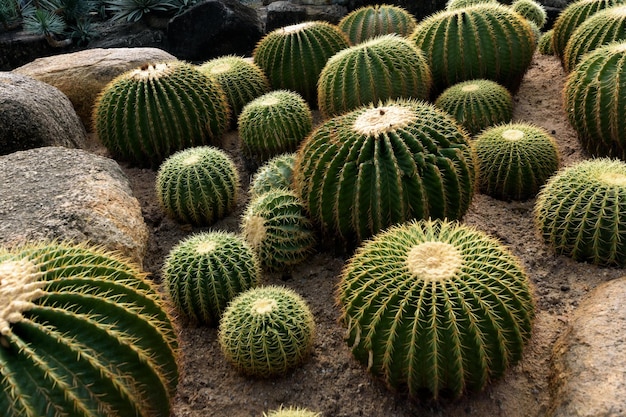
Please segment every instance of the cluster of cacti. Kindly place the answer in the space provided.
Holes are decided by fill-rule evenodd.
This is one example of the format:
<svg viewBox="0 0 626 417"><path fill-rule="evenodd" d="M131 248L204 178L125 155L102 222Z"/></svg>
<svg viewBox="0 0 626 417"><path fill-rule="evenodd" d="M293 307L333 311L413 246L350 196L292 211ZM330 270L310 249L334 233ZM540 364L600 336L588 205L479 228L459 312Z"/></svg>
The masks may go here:
<svg viewBox="0 0 626 417"><path fill-rule="evenodd" d="M86 246L43 243L9 250L0 249L0 413L3 417L42 416L105 416L169 417L171 404L178 381L178 349L177 336L164 301L159 296L157 290L139 269L110 253Z"/></svg>
<svg viewBox="0 0 626 417"><path fill-rule="evenodd" d="M238 294L258 285L261 277L260 266L256 256L249 245L238 235L221 231L212 231L195 234L178 243L169 253L165 260L163 270L164 287L178 311L193 321L211 325L216 325L228 303Z"/></svg>
<svg viewBox="0 0 626 417"><path fill-rule="evenodd" d="M263 417L322 417L321 413L311 411L305 408L291 406L287 408L281 407L278 409L269 411L269 413L263 413Z"/></svg>
<svg viewBox="0 0 626 417"><path fill-rule="evenodd" d="M543 55L555 55L553 44L554 29L551 29L543 33L539 39L537 47L538 52Z"/></svg>
<svg viewBox="0 0 626 417"><path fill-rule="evenodd" d="M178 152L166 159L159 168L156 179L156 193L159 204L169 216L181 222L197 225L210 225L230 213L236 205L240 185L238 171L232 159L222 150L208 146L188 148Z"/></svg>
<svg viewBox="0 0 626 417"><path fill-rule="evenodd" d="M445 111L451 115L474 136L486 128L498 124L511 122L513 114L513 99L511 93L505 88L494 81L488 80L468 80L449 87L436 99L435 106Z"/></svg>
<svg viewBox="0 0 626 417"><path fill-rule="evenodd" d="M478 187L480 192L496 198L503 199L523 200L535 196L541 187L559 169L559 155L555 140L549 133L542 128L525 123L511 123L490 128L482 132L472 143L476 156L478 175Z"/></svg>
<svg viewBox="0 0 626 417"><path fill-rule="evenodd" d="M243 153L249 160L258 164L272 157L282 153L295 151L303 139L312 131L312 113L306 101L296 92L285 90L275 90L253 100L244 107L238 119L238 129Z"/></svg>
<svg viewBox="0 0 626 417"><path fill-rule="evenodd" d="M459 223L438 220L410 222L395 226L377 235L358 249L344 268L339 285L338 300L342 309L342 321L348 328L347 341L355 358L392 388L406 387L411 397L451 395L457 397L468 391L479 391L520 359L525 342L530 338L534 309L534 303L529 281L518 260L500 243L482 232Z"/></svg>
<svg viewBox="0 0 626 417"><path fill-rule="evenodd" d="M547 182L538 195L535 207L535 223L542 238L557 254L569 256L578 261L585 261L600 265L626 267L626 224L622 224L626 207L626 165L623 161L605 158L600 158L583 161L561 170Z"/></svg>
<svg viewBox="0 0 626 417"><path fill-rule="evenodd" d="M349 13L340 20L337 26L346 34L352 45L355 45L369 39L382 35L395 33L401 36L409 36L413 31L417 23L415 18L411 13L400 7L392 5L383 4L379 5L367 6L356 9Z"/></svg>
<svg viewBox="0 0 626 417"><path fill-rule="evenodd" d="M96 101L94 109L94 129L98 138L114 157L126 160L140 166L157 167L166 158L175 152L189 147L210 144L216 141L229 127L230 109L225 93L217 82L190 65L182 62L170 62L143 66L125 73L112 80L102 91Z"/></svg>
<svg viewBox="0 0 626 417"><path fill-rule="evenodd" d="M411 100L394 100L375 106L366 106L326 121L313 131L298 151L294 168L294 187L303 200L313 220L322 230L327 237L339 238L349 245L360 242L388 226L414 218L461 218L467 210L474 192L475 180L474 160L467 135L453 118L430 104Z"/></svg>
<svg viewBox="0 0 626 417"><path fill-rule="evenodd" d="M511 7L514 11L520 14L525 18L536 25L539 29L543 28L547 21L547 14L545 9L542 4L534 0L517 0L512 3Z"/></svg>
<svg viewBox="0 0 626 417"><path fill-rule="evenodd" d="M277 29L265 35L258 43L253 52L253 61L266 73L273 89L284 89L298 92L306 101L312 105L316 104L316 86L319 75L328 59L336 53L349 46L349 41L344 33L336 25L320 21L309 21Z"/></svg>
<svg viewBox="0 0 626 417"><path fill-rule="evenodd" d="M586 55L567 78L564 89L564 105L570 122L578 134L579 140L586 151L595 156L613 156L626 159L626 87L626 81L623 76L626 66L626 43L620 43L601 47Z"/></svg>
<svg viewBox="0 0 626 417"><path fill-rule="evenodd" d="M241 225L242 235L256 253L262 266L269 270L279 270L300 263L313 252L316 241L315 233L311 221L306 217L304 205L294 192L283 188L271 190L256 197L250 202L242 218Z"/></svg>
<svg viewBox="0 0 626 417"><path fill-rule="evenodd" d="M343 50L330 58L320 74L318 85L318 106L321 113L326 118L344 113L370 103L376 104L387 99L406 97L407 98L428 99L432 82L431 72L428 64L422 53L410 41L397 35L392 34L381 36Z"/></svg>
<svg viewBox="0 0 626 417"><path fill-rule="evenodd" d="M237 56L231 55L213 59L202 64L197 68L202 72L216 80L224 90L231 109L231 119L236 122L241 111L246 104L256 98L270 91L269 81L263 71L255 63L248 59Z"/></svg>
<svg viewBox="0 0 626 417"><path fill-rule="evenodd" d="M459 82L474 79L489 79L497 82L513 92L517 90L525 73L530 65L536 44L535 36L528 21L509 7L498 4L487 3L451 11L440 11L422 20L417 26L410 39L423 51L431 67L433 75L435 93L439 93L448 87Z"/></svg>
<svg viewBox="0 0 626 417"><path fill-rule="evenodd" d="M249 189L250 196L253 198L271 190L281 188L287 189L291 187L293 175L293 169L295 162L295 153L286 153L272 158L259 168L252 178Z"/></svg>
<svg viewBox="0 0 626 417"><path fill-rule="evenodd" d="M227 307L220 322L218 340L226 359L242 373L260 377L270 377L283 374L299 365L306 359L313 345L315 330L314 318L305 300L293 290L277 286L265 286L251 289L238 295Z"/></svg>

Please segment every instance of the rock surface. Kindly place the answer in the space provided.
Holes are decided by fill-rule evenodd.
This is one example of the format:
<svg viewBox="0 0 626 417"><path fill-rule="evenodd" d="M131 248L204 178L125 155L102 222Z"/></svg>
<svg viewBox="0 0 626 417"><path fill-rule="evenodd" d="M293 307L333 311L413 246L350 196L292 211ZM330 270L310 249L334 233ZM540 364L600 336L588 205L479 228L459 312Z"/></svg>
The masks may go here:
<svg viewBox="0 0 626 417"><path fill-rule="evenodd" d="M626 276L598 286L580 305L572 316L567 330L559 339L554 348L552 382L553 389L551 411L547 414L552 417L614 417L626 415L626 350L624 346L626 342Z"/></svg>
<svg viewBox="0 0 626 417"><path fill-rule="evenodd" d="M33 241L50 240L85 242L102 246L110 250L120 251L122 255L141 265L147 244L148 232L138 201L132 194L128 179L115 161L80 150L60 147L45 147L15 153L0 157L0 216L0 244L9 247Z"/></svg>
<svg viewBox="0 0 626 417"><path fill-rule="evenodd" d="M144 47L137 48L113 48L107 49L99 48L41 58L15 69L13 72L32 77L57 87L69 98L86 129L91 131L92 123L92 110L96 99L101 90L115 77L127 71L148 63L176 60L176 57L158 48Z"/></svg>

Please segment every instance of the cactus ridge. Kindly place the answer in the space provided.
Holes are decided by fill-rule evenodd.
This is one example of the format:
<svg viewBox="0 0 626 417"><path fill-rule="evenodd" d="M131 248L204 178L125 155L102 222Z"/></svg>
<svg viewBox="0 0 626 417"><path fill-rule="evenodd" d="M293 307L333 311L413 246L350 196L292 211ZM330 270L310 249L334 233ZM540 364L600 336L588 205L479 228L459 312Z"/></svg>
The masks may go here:
<svg viewBox="0 0 626 417"><path fill-rule="evenodd" d="M274 189L283 188L288 189L291 187L293 176L293 171L296 155L295 153L285 153L272 158L259 168L252 178L249 189L250 197L254 198L264 193Z"/></svg>
<svg viewBox="0 0 626 417"><path fill-rule="evenodd" d="M354 10L342 18L337 25L348 37L352 45L358 44L366 40L382 35L395 33L401 36L406 37L412 33L417 23L415 17L403 8L396 6L383 4L362 7Z"/></svg>
<svg viewBox="0 0 626 417"><path fill-rule="evenodd" d="M553 44L554 29L551 29L543 33L539 39L537 47L539 53L543 55L555 55Z"/></svg>
<svg viewBox="0 0 626 417"><path fill-rule="evenodd" d="M520 14L525 18L532 22L540 29L546 24L547 20L547 14L545 9L542 4L534 0L517 0L512 3L511 7L514 11Z"/></svg>

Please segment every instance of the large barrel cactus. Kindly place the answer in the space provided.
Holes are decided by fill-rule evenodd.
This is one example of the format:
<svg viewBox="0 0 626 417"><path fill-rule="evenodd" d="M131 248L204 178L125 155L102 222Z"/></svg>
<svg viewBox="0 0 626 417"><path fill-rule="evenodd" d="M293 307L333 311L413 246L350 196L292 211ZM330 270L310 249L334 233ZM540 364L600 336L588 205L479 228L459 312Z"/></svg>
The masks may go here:
<svg viewBox="0 0 626 417"><path fill-rule="evenodd" d="M297 92L311 105L316 105L316 87L319 74L329 58L339 51L348 47L349 42L345 34L335 25L320 21L309 21L277 29L265 35L258 43L253 52L253 60L267 75L273 89L285 89Z"/></svg>
<svg viewBox="0 0 626 417"><path fill-rule="evenodd" d="M529 281L518 260L499 242L476 229L454 222L421 220L405 223L382 232L360 247L345 266L339 283L338 300L342 309L342 321L348 328L347 341L355 358L393 389L407 387L411 397L460 396L467 391L479 391L521 358L524 345L531 335L531 327L534 314L534 303Z"/></svg>
<svg viewBox="0 0 626 417"><path fill-rule="evenodd" d="M383 4L362 7L354 10L346 15L339 21L338 26L348 37L352 45L355 45L369 39L382 35L391 34L395 33L401 36L409 36L413 31L417 23L415 17L403 8L393 5Z"/></svg>
<svg viewBox="0 0 626 417"><path fill-rule="evenodd" d="M178 382L177 349L177 336L165 304L152 284L139 269L109 253L88 247L44 243L10 250L0 249L0 414L4 417L55 417L59 416L104 417L114 416L169 417L171 402Z"/></svg>
<svg viewBox="0 0 626 417"><path fill-rule="evenodd" d="M425 54L432 69L435 93L439 93L448 87L459 82L474 79L489 79L497 82L514 92L518 89L522 79L531 62L536 44L535 36L529 22L509 7L503 5L487 3L451 11L440 11L426 18L419 23L410 38Z"/></svg>
<svg viewBox="0 0 626 417"><path fill-rule="evenodd" d="M626 267L626 221L622 224L626 211L626 163L616 159L601 158L583 161L563 169L550 179L538 195L535 207L535 224L544 241L558 254L568 256L578 261L583 261L606 266Z"/></svg>
<svg viewBox="0 0 626 417"><path fill-rule="evenodd" d="M432 81L431 71L422 53L410 41L395 34L381 36L341 51L331 58L321 72L318 84L318 107L323 116L327 118L347 112L363 105L400 97L420 99L428 99Z"/></svg>
<svg viewBox="0 0 626 417"><path fill-rule="evenodd" d="M473 197L475 182L474 160L467 135L451 116L429 104L412 100L396 100L373 106L366 106L326 121L309 136L297 153L294 175L295 188L303 200L314 222L320 226L326 237L338 237L350 246L367 238L390 225L410 219L427 217L457 219L465 214Z"/></svg>
<svg viewBox="0 0 626 417"><path fill-rule="evenodd" d="M166 158L175 152L190 147L214 143L225 132L229 125L230 109L226 95L221 87L217 82L190 65L182 62L171 62L152 65L146 65L118 76L105 87L97 99L94 110L94 129L99 139L114 157L129 161L140 166L156 168Z"/></svg>

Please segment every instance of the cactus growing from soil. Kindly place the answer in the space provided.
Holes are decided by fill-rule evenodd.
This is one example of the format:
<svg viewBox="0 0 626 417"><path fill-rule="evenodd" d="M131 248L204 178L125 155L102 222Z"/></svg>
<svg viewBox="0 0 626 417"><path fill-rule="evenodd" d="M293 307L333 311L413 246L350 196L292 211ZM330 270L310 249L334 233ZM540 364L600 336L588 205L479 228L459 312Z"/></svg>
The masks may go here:
<svg viewBox="0 0 626 417"><path fill-rule="evenodd" d="M549 133L542 128L525 123L511 123L493 127L485 130L472 142L472 146L476 153L478 173L478 185L479 191L487 195L500 199L524 200L535 196L541 187L559 169L559 155L555 140Z"/></svg>
<svg viewBox="0 0 626 417"><path fill-rule="evenodd" d="M263 413L263 417L322 417L321 413L311 411L304 408L291 406L287 408L283 408L282 406L278 409L269 411L269 413Z"/></svg>
<svg viewBox="0 0 626 417"><path fill-rule="evenodd" d="M545 9L542 4L537 2L533 0L515 0L511 5L512 9L516 12L520 14L525 18L537 25L539 29L543 28L547 21L547 14Z"/></svg>
<svg viewBox="0 0 626 417"><path fill-rule="evenodd" d="M325 118L345 113L364 105L401 97L420 99L428 99L432 82L431 72L428 64L422 53L410 41L395 34L381 36L343 50L330 58L320 74L318 85L318 108Z"/></svg>
<svg viewBox="0 0 626 417"><path fill-rule="evenodd" d="M265 286L251 289L238 295L226 308L219 326L218 340L226 359L244 374L261 377L270 377L283 374L301 364L309 354L314 340L315 328L314 318L305 300L293 290L277 286Z"/></svg>
<svg viewBox="0 0 626 417"><path fill-rule="evenodd" d="M253 60L266 74L273 89L285 89L297 92L311 105L316 105L316 87L319 74L329 58L341 50L349 47L349 41L344 33L336 25L320 21L309 21L277 29L265 35L257 44L253 52Z"/></svg>
<svg viewBox="0 0 626 417"><path fill-rule="evenodd" d="M494 81L488 80L468 80L449 87L436 99L435 106L445 111L451 115L474 136L486 128L498 124L511 122L513 114L513 98L508 90Z"/></svg>
<svg viewBox="0 0 626 417"><path fill-rule="evenodd" d="M165 160L158 170L155 185L158 202L165 211L167 215L178 221L195 225L210 225L229 214L235 207L240 186L237 168L231 158L222 150L208 146L190 148L176 153Z"/></svg>
<svg viewBox="0 0 626 417"><path fill-rule="evenodd" d="M326 121L313 131L298 151L294 168L294 187L303 200L312 219L322 230L325 237L338 238L349 246L365 239L393 224L415 218L440 218L459 219L465 214L473 197L475 182L474 160L467 135L451 116L427 103L403 99L364 107Z"/></svg>
<svg viewBox="0 0 626 417"><path fill-rule="evenodd" d="M168 254L163 267L163 279L165 288L178 311L191 320L210 325L216 325L228 303L240 293L258 285L261 277L260 265L255 254L247 243L238 235L221 231L212 231L195 234L178 243Z"/></svg>
<svg viewBox="0 0 626 417"><path fill-rule="evenodd" d="M216 141L229 127L230 109L225 93L218 83L188 64L181 62L169 62L143 66L127 72L112 80L102 91L96 101L94 109L94 129L100 141L114 156L140 166L156 168L166 158L175 152L190 147L210 144Z"/></svg>
<svg viewBox="0 0 626 417"><path fill-rule="evenodd" d="M262 266L267 269L277 271L301 262L313 252L316 241L314 230L311 221L306 217L304 205L294 192L286 189L274 189L260 195L251 200L242 218L241 225L242 235L256 253Z"/></svg>
<svg viewBox="0 0 626 417"><path fill-rule="evenodd" d="M599 158L583 161L563 169L551 178L538 195L535 205L535 224L543 240L559 255L565 255L577 260L605 266L626 266L626 223L622 224L626 210L626 163L617 159Z"/></svg>
<svg viewBox="0 0 626 417"><path fill-rule="evenodd" d="M249 189L250 197L254 198L270 190L281 188L290 189L293 177L293 169L295 162L295 153L286 153L272 158L259 168L252 178Z"/></svg>
<svg viewBox="0 0 626 417"><path fill-rule="evenodd" d="M41 416L111 416L168 417L178 381L178 348L177 335L165 304L157 290L137 267L106 251L81 245L40 243L8 250L0 248L0 393L0 414L4 417Z"/></svg>
<svg viewBox="0 0 626 417"><path fill-rule="evenodd" d="M409 222L389 228L358 248L343 270L338 289L338 300L342 310L342 321L347 327L347 341L355 358L393 389L407 386L410 397L430 396L436 399L446 395L458 397L467 391L480 391L491 381L499 377L520 359L525 342L530 338L534 304L530 283L518 260L500 242L473 228L456 222L423 220Z"/></svg>
<svg viewBox="0 0 626 417"><path fill-rule="evenodd" d="M553 43L554 29L551 29L543 33L539 39L537 47L539 53L543 55L555 55L553 47Z"/></svg>
<svg viewBox="0 0 626 417"><path fill-rule="evenodd" d="M395 33L401 36L407 37L412 33L417 23L415 18L411 13L400 7L392 5L383 4L362 7L354 10L342 18L337 25L348 37L352 45L358 44L366 40L382 35Z"/></svg>

